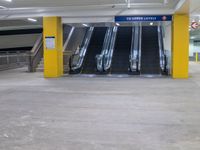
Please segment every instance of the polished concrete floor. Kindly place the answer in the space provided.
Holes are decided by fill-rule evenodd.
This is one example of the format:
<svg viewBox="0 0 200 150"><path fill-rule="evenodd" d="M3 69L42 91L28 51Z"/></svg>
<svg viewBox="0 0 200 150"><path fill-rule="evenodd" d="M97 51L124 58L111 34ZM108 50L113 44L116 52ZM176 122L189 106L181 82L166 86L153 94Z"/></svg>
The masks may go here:
<svg viewBox="0 0 200 150"><path fill-rule="evenodd" d="M104 78L98 77L94 78L80 77L65 77L57 79L44 79L41 73L27 73L22 69L0 72L0 150L200 150L200 64L190 63L190 80L173 80L169 78Z"/></svg>

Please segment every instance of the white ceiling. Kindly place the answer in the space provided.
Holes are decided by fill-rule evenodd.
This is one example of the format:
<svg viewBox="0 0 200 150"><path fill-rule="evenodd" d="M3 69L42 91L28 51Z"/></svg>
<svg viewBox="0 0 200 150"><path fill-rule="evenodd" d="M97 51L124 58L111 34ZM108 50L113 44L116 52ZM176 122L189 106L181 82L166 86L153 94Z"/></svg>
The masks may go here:
<svg viewBox="0 0 200 150"><path fill-rule="evenodd" d="M5 0L1 0L0 3L6 7L11 8L36 7L54 7L73 6L84 6L101 5L124 5L126 0L13 0L12 4L8 4L10 3L3 1ZM160 6L164 4L164 0L131 0L131 4L134 6L135 5L156 5ZM166 7L173 7L176 3L177 5L178 0L167 0L169 1L166 5Z"/></svg>
<svg viewBox="0 0 200 150"><path fill-rule="evenodd" d="M14 0L10 3L4 0L0 0L0 26L0 30L7 29L20 26L21 27L27 26L32 27L32 26L37 27L41 27L42 24L41 17L46 16L61 16L63 19L63 23L88 23L113 22L114 16L119 15L145 15L168 14L172 14L178 11L183 6L186 1L189 1L189 6L190 10L191 20L200 21L200 0L130 0L131 4L129 9L127 6L127 0ZM191 30L191 36L200 38L199 36L200 30L195 30L197 31ZM39 21L36 23L31 23L27 21L28 16L29 17L37 18ZM6 7L4 10L1 6ZM166 4L165 1L169 1Z"/></svg>
<svg viewBox="0 0 200 150"><path fill-rule="evenodd" d="M162 14L172 14L179 10L182 6L187 0L130 0L132 6L128 9L126 1L129 0L14 0L10 3L4 0L0 0L0 6L7 7L3 9L0 7L0 20L14 20L18 19L22 20L26 20L27 17L39 18L45 16L61 16L64 23L72 23L105 22L113 22L114 16L119 15L148 15L153 14L151 15ZM200 12L200 0L189 0L190 4L190 10L192 21L194 19L199 20Z"/></svg>
<svg viewBox="0 0 200 150"><path fill-rule="evenodd" d="M126 0L14 0L10 3L3 1L5 0L0 0L0 5L5 7L8 9L0 9L0 19L12 19L30 17L54 16L61 16L67 18L68 22L72 22L78 20L83 21L84 18L88 23L92 20L97 22L106 21L112 21L111 18L116 15L131 15L138 14L136 15L143 14L173 14L176 9L176 7L182 0L167 0L169 2L165 3L166 0L134 0L130 0L130 10L127 6Z"/></svg>
<svg viewBox="0 0 200 150"><path fill-rule="evenodd" d="M199 16L200 14L200 0L191 0L190 5L190 12L192 16Z"/></svg>

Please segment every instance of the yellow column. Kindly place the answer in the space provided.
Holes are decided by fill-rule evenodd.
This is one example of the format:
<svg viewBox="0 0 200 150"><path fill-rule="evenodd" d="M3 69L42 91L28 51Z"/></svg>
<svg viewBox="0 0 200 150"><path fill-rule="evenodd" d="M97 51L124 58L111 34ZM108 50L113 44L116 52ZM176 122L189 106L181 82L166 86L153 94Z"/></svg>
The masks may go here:
<svg viewBox="0 0 200 150"><path fill-rule="evenodd" d="M179 79L184 78L188 78L189 74L188 72L189 68L189 16L185 14L175 14L173 18L173 29L172 46L173 44L172 51L172 77L175 78Z"/></svg>
<svg viewBox="0 0 200 150"><path fill-rule="evenodd" d="M62 22L60 17L44 17L43 20L43 35L44 51L44 77L49 78L54 78L59 77L63 75L63 35Z"/></svg>
<svg viewBox="0 0 200 150"><path fill-rule="evenodd" d="M198 62L198 52L196 52L196 62Z"/></svg>

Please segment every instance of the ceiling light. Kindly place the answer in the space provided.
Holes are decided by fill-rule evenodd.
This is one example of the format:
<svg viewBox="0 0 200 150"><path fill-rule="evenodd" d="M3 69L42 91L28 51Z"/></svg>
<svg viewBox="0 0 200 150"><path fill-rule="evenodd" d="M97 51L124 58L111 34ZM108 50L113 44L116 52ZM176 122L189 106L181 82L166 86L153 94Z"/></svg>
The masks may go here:
<svg viewBox="0 0 200 150"><path fill-rule="evenodd" d="M130 9L131 7L131 1L129 0L125 0L126 5L127 3L127 8Z"/></svg>
<svg viewBox="0 0 200 150"><path fill-rule="evenodd" d="M82 24L83 26L88 27L88 25L86 24Z"/></svg>
<svg viewBox="0 0 200 150"><path fill-rule="evenodd" d="M8 9L6 7L2 6L0 6L0 9Z"/></svg>
<svg viewBox="0 0 200 150"><path fill-rule="evenodd" d="M150 22L150 24L152 27L154 23L152 22Z"/></svg>
<svg viewBox="0 0 200 150"><path fill-rule="evenodd" d="M118 23L115 24L118 26L120 26L120 24Z"/></svg>
<svg viewBox="0 0 200 150"><path fill-rule="evenodd" d="M7 2L12 2L12 0L3 0Z"/></svg>
<svg viewBox="0 0 200 150"><path fill-rule="evenodd" d="M131 8L131 4L130 0L127 0L127 5L128 9Z"/></svg>
<svg viewBox="0 0 200 150"><path fill-rule="evenodd" d="M37 20L32 18L28 18L27 20L33 22L37 22Z"/></svg>

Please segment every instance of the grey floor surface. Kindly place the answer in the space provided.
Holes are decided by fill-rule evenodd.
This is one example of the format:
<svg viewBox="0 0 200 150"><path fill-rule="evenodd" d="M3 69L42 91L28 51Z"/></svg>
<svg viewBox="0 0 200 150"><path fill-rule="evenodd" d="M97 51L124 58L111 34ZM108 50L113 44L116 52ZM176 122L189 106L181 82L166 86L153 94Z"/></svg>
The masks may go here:
<svg viewBox="0 0 200 150"><path fill-rule="evenodd" d="M170 78L107 78L65 77L57 79L44 79L41 73L26 73L23 69L19 69L0 72L0 150L200 150L200 64L190 63L190 79L186 80L173 80Z"/></svg>

